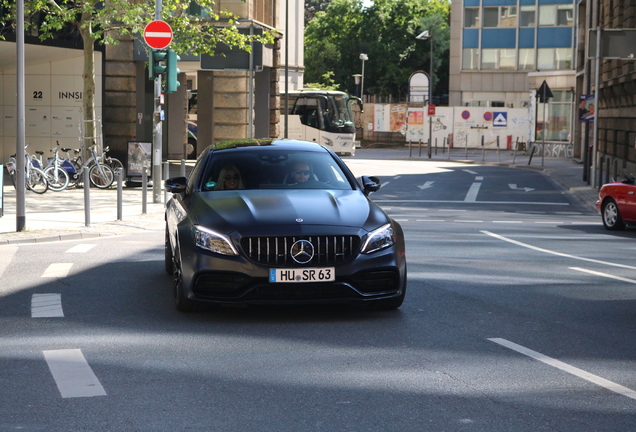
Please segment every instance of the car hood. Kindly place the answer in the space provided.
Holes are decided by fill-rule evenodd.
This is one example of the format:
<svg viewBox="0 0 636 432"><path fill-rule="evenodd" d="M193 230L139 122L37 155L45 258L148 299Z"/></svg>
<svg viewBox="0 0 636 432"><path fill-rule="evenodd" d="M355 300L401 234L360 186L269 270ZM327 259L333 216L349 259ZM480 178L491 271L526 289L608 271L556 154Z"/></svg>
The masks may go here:
<svg viewBox="0 0 636 432"><path fill-rule="evenodd" d="M199 224L229 234L236 231L243 235L299 235L318 226L327 227L339 231L343 228L352 228L370 230L388 222L388 218L382 210L359 191L349 190L305 190L269 190L225 191L200 192L192 195L190 205L193 212L192 224Z"/></svg>

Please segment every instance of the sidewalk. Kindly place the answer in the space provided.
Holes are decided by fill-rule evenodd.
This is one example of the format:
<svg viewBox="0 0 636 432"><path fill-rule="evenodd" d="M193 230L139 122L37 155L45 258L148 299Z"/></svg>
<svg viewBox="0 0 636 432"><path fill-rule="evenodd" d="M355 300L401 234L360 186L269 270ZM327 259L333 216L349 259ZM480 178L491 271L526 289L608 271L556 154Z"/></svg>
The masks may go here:
<svg viewBox="0 0 636 432"><path fill-rule="evenodd" d="M4 193L4 216L0 218L0 244L32 243L125 234L146 230L159 230L164 228L164 191L161 192L161 202L154 204L152 187L148 188L146 198L146 213L142 214L142 187L123 188L122 220L117 221L117 192L116 185L106 190L90 188L90 224L86 227L86 215L84 209L84 189L70 189L60 192L49 191L41 195L28 191L25 196L26 204L25 218L26 231L16 233L16 192L5 174ZM476 164L498 165L524 169L541 170L576 196L594 212L598 191L583 181L583 165L571 159L534 157L528 166L529 157L520 153L514 154L510 151L493 151L469 150L467 155L464 150L454 149L450 156L439 149L428 158L427 149L422 147L421 157L417 146L411 149L401 148L357 149L355 159L403 159L423 161L449 161ZM171 175L178 175L179 169L177 164L171 164Z"/></svg>

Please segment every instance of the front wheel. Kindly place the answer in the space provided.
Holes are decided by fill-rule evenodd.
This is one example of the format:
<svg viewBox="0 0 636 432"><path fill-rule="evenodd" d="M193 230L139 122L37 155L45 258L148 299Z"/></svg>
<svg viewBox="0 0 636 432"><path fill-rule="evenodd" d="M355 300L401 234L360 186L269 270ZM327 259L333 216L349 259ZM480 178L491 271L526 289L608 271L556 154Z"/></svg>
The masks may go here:
<svg viewBox="0 0 636 432"><path fill-rule="evenodd" d="M99 163L92 166L89 171L89 176L91 184L98 188L102 189L106 189L110 187L114 180L114 174L112 169L107 165Z"/></svg>
<svg viewBox="0 0 636 432"><path fill-rule="evenodd" d="M69 184L70 179L68 173L64 169L53 166L49 166L44 170L50 189L57 192L61 191L67 188Z"/></svg>
<svg viewBox="0 0 636 432"><path fill-rule="evenodd" d="M29 168L29 175L26 180L26 187L30 190L38 194L43 194L48 190L49 186L45 173L41 170L37 168Z"/></svg>
<svg viewBox="0 0 636 432"><path fill-rule="evenodd" d="M604 226L608 230L619 230L623 229L625 225L620 215L620 212L616 203L613 199L609 199L603 204L602 211L602 218Z"/></svg>

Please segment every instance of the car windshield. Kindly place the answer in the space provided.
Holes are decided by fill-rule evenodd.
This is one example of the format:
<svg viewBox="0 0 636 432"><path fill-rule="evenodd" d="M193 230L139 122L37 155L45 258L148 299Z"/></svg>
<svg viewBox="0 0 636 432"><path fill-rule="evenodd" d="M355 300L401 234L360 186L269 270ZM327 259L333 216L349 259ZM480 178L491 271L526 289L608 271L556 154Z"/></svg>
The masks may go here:
<svg viewBox="0 0 636 432"><path fill-rule="evenodd" d="M213 152L211 163L207 165L206 170L202 175L201 190L206 191L269 189L325 189L350 190L354 188L343 171L330 154L325 152L285 151L270 148L254 149L243 149L220 150Z"/></svg>

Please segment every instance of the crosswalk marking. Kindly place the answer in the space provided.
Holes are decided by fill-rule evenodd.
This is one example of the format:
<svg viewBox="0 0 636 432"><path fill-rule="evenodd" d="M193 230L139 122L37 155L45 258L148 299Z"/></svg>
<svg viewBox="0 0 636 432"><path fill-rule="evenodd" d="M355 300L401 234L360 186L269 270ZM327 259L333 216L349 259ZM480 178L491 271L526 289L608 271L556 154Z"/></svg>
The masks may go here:
<svg viewBox="0 0 636 432"><path fill-rule="evenodd" d="M31 314L32 318L64 317L61 300L61 294L57 293L48 293L46 294L33 294L31 304Z"/></svg>
<svg viewBox="0 0 636 432"><path fill-rule="evenodd" d="M80 349L65 349L63 350L51 350L43 351L44 356L59 390L63 398L82 397L105 396L106 392L88 364Z"/></svg>
<svg viewBox="0 0 636 432"><path fill-rule="evenodd" d="M74 263L54 263L49 265L49 266L41 276L43 278L59 278L67 276L73 264Z"/></svg>
<svg viewBox="0 0 636 432"><path fill-rule="evenodd" d="M97 245L94 244L79 244L66 251L68 253L85 253L87 252L91 249Z"/></svg>

